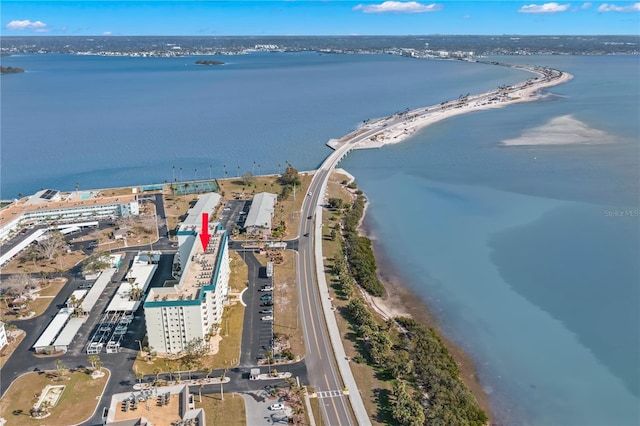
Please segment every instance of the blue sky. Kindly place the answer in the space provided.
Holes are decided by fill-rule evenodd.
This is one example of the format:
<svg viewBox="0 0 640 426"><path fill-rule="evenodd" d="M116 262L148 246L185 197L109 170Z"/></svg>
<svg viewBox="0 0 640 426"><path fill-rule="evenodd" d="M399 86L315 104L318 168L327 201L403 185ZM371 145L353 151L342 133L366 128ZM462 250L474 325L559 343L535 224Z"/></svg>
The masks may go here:
<svg viewBox="0 0 640 426"><path fill-rule="evenodd" d="M402 35L441 34L518 34L522 35L607 34L640 35L640 2L619 1L603 2L592 1L545 2L508 0L498 1L473 0L467 1L384 1L302 0L274 1L260 0L246 1L232 0L210 1L17 1L1 0L1 36L18 35Z"/></svg>

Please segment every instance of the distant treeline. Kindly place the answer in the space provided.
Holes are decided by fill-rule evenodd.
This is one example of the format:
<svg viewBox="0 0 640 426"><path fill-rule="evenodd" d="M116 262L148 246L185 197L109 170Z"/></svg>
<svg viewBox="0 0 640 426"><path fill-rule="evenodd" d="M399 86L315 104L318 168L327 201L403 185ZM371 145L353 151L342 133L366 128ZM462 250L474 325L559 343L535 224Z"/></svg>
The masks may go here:
<svg viewBox="0 0 640 426"><path fill-rule="evenodd" d="M201 60L196 60L195 63L199 65L223 65L224 63L223 61L215 60L207 60L199 59Z"/></svg>
<svg viewBox="0 0 640 426"><path fill-rule="evenodd" d="M24 69L15 67L8 67L0 66L0 74L11 74L20 73L24 72Z"/></svg>

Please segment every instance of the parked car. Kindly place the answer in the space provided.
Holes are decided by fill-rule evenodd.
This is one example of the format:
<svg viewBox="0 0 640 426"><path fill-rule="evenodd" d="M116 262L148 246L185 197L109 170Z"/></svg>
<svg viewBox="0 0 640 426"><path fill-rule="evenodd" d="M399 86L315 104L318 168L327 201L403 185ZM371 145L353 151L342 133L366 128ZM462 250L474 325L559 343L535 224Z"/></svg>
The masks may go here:
<svg viewBox="0 0 640 426"><path fill-rule="evenodd" d="M273 301L269 300L261 304L261 306L267 307L268 306L273 306Z"/></svg>
<svg viewBox="0 0 640 426"><path fill-rule="evenodd" d="M258 313L263 314L273 314L273 309L271 308L265 308L267 309L263 309Z"/></svg>
<svg viewBox="0 0 640 426"><path fill-rule="evenodd" d="M268 301L272 300L272 296L270 295L262 295L260 299L264 301Z"/></svg>
<svg viewBox="0 0 640 426"><path fill-rule="evenodd" d="M264 292L268 292L273 291L273 287L271 286L265 286L261 288L260 287L260 291Z"/></svg>
<svg viewBox="0 0 640 426"><path fill-rule="evenodd" d="M279 410L284 410L285 407L284 404L280 403L276 403L269 406L269 410L274 410L272 411Z"/></svg>
<svg viewBox="0 0 640 426"><path fill-rule="evenodd" d="M266 315L268 316L264 316L260 319L263 321L271 321L273 320L273 316L271 315Z"/></svg>

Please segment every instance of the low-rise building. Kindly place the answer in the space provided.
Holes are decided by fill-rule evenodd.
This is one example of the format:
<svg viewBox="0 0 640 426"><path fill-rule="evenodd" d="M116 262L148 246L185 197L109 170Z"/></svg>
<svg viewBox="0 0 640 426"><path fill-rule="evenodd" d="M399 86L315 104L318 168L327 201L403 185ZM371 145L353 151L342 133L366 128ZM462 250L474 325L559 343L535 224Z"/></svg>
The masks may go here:
<svg viewBox="0 0 640 426"><path fill-rule="evenodd" d="M57 223L70 223L95 219L120 216L139 215L140 209L136 194L120 196L103 196L98 193L87 192L81 193L69 193L63 194L55 190L43 190L29 197L14 202L0 211L0 241L9 237L18 229L25 226Z"/></svg>
<svg viewBox="0 0 640 426"><path fill-rule="evenodd" d="M255 195L254 197L244 225L247 234L267 236L271 235L272 220L275 210L275 206L277 199L277 195L271 193L263 192Z"/></svg>

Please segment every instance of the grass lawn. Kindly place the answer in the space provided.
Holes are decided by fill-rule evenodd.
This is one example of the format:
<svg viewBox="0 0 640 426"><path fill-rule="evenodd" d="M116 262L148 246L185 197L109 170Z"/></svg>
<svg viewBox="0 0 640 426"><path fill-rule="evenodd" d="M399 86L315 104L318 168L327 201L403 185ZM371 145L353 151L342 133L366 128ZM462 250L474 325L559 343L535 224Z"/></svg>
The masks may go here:
<svg viewBox="0 0 640 426"><path fill-rule="evenodd" d="M248 268L246 264L243 260L240 254L234 251L229 251L230 265L230 270L229 285L231 289L231 293L239 293L243 291L247 286L248 272Z"/></svg>
<svg viewBox="0 0 640 426"><path fill-rule="evenodd" d="M202 358L202 366L197 369L201 370L209 366L214 369L229 368L236 366L239 361L240 349L241 345L244 308L239 302L225 308L221 325L220 335L222 339L219 344L219 351L214 355L207 355ZM170 372L174 372L173 379L176 379L175 371L183 371L181 378L184 380L188 378L188 374L180 359L175 360L157 357L149 363L145 358L138 356L133 366L133 371L139 371L146 375L155 374L155 368L160 369L162 377L166 379L166 374Z"/></svg>
<svg viewBox="0 0 640 426"><path fill-rule="evenodd" d="M19 273L26 273L28 274L44 272L49 273L58 273L69 269L84 259L86 256L82 251L76 251L69 253L64 253L51 260L38 260L34 262L28 258L29 250L25 250L17 257L2 267L4 273L10 274Z"/></svg>
<svg viewBox="0 0 640 426"><path fill-rule="evenodd" d="M246 425L246 413L244 401L242 396L232 393L229 394L225 393L223 401L220 394L216 394L202 395L202 404L198 395L195 396L195 404L196 408L203 408L205 412L206 420L208 425L242 426Z"/></svg>
<svg viewBox="0 0 640 426"><path fill-rule="evenodd" d="M305 354L305 349L302 328L299 321L298 298L298 291L296 283L296 261L295 252L291 251L283 251L283 263L279 264L274 264L274 299L276 302L274 306L274 333L288 335L292 353L297 356L303 358ZM256 256L260 261L265 266L268 260L265 255L261 254Z"/></svg>
<svg viewBox="0 0 640 426"><path fill-rule="evenodd" d="M109 374L105 369L106 376L94 380L84 369L68 373L59 382L52 372L29 373L19 377L10 387L0 402L0 417L7 419L9 424L32 425L48 424L53 425L67 425L80 423L90 418L96 407L99 398L108 380ZM40 394L47 385L62 385L66 386L56 406L50 409L50 415L45 419L37 420L30 417L29 412L38 399L36 395Z"/></svg>
<svg viewBox="0 0 640 426"><path fill-rule="evenodd" d="M32 311L36 314L27 318L23 318L17 317L12 309L7 309L5 304L0 312L0 319L6 322L19 321L23 319L29 319L41 315L48 307L51 303L53 299L67 282L66 278L58 278L47 281L50 283L38 292L39 297L29 303L28 311Z"/></svg>

